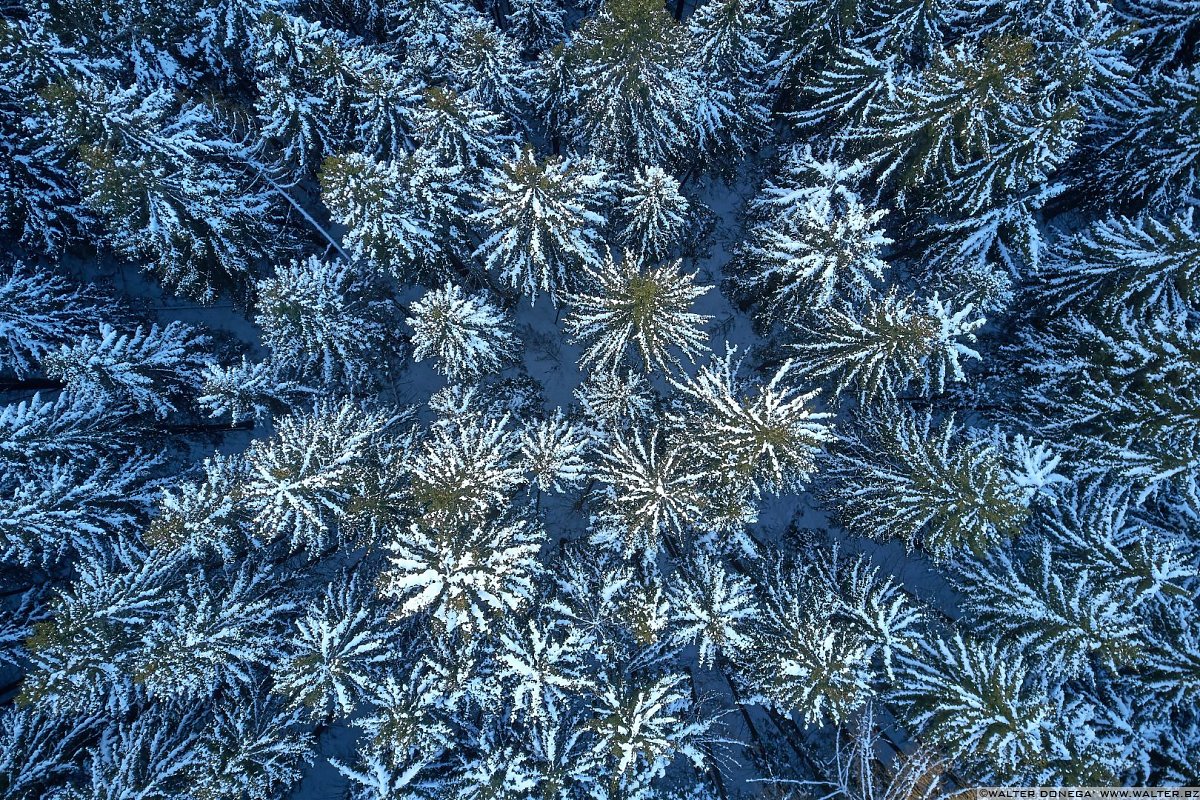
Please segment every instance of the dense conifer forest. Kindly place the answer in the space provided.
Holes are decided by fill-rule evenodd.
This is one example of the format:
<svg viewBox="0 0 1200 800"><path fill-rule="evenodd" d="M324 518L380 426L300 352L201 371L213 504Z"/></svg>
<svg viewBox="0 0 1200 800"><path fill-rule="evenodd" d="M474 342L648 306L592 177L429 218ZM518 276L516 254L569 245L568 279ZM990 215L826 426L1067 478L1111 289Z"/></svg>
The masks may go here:
<svg viewBox="0 0 1200 800"><path fill-rule="evenodd" d="M1200 0L368 0L0 0L0 797L16 800L930 800L977 786L1200 786L1200 130Z"/></svg>

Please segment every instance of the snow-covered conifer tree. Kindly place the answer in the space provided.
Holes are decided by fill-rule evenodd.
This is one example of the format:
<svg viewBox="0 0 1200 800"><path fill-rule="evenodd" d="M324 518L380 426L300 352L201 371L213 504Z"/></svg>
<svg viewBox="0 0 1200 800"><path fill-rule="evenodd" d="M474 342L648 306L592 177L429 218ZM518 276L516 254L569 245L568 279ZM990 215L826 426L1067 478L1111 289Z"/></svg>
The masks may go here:
<svg viewBox="0 0 1200 800"><path fill-rule="evenodd" d="M199 736L196 762L188 772L188 791L201 796L210 795L220 797L238 796L251 800L268 800L296 784L312 760L312 752L297 714L284 708L271 698L264 698L250 690L237 693L217 704L211 719Z"/></svg>
<svg viewBox="0 0 1200 800"><path fill-rule="evenodd" d="M584 628L590 646L598 647L609 662L614 663L636 658L646 647L670 644L670 609L668 604L664 577L654 564L645 559L632 560L610 551L593 551L582 559L567 561L568 584L563 586L561 601L554 606L570 620Z"/></svg>
<svg viewBox="0 0 1200 800"><path fill-rule="evenodd" d="M643 370L668 372L682 366L675 349L691 360L707 349L703 327L711 318L691 312L694 301L709 291L709 287L693 285L694 276L680 272L681 261L657 266L647 264L627 250L619 263L609 253L599 268L587 270L588 285L570 298L571 310L566 326L573 337L586 345L580 364L603 371L616 369L623 364L631 349L636 349Z"/></svg>
<svg viewBox="0 0 1200 800"><path fill-rule="evenodd" d="M8 709L0 718L0 774L4 775L6 793L17 800L31 800L45 796L64 781L70 779L76 772L76 756L87 739L95 734L99 721L95 715L84 715L69 721L45 709L24 707Z"/></svg>
<svg viewBox="0 0 1200 800"><path fill-rule="evenodd" d="M243 486L249 478L247 462L240 455L236 457L214 456L204 460L200 474L193 480L180 482L174 491L163 492L158 504L157 515L142 537L149 546L185 553L201 561L216 553L225 563L233 563L255 538L240 502Z"/></svg>
<svg viewBox="0 0 1200 800"><path fill-rule="evenodd" d="M950 31L954 15L959 9L938 0L888 0L877 7L868 9L868 29L861 41L874 45L874 49L899 54L911 63L924 64L933 53L945 42Z"/></svg>
<svg viewBox="0 0 1200 800"><path fill-rule="evenodd" d="M438 162L469 171L498 164L511 137L506 131L503 115L449 88L435 86L426 90L423 104L414 112L417 133L424 147L437 155Z"/></svg>
<svg viewBox="0 0 1200 800"><path fill-rule="evenodd" d="M581 679L585 671L583 633L550 615L515 620L500 637L500 648L497 661L501 679L507 684L515 709L532 720L551 722L560 717L569 706L571 697L582 688Z"/></svg>
<svg viewBox="0 0 1200 800"><path fill-rule="evenodd" d="M802 568L777 565L770 573L770 584L761 600L760 620L747 634L752 637L739 665L739 674L755 701L786 714L799 713L807 723L841 722L865 704L872 695L872 644L861 630L841 619L838 599L826 584Z"/></svg>
<svg viewBox="0 0 1200 800"><path fill-rule="evenodd" d="M693 57L707 74L714 74L730 80L740 93L752 91L764 84L763 76L767 62L766 43L769 25L759 4L748 0L715 0L699 7L688 17L687 26L696 43Z"/></svg>
<svg viewBox="0 0 1200 800"><path fill-rule="evenodd" d="M66 556L93 539L98 540L134 526L145 516L150 498L145 485L158 462L142 453L135 452L123 459L102 460L93 465L63 461L0 473L0 487L5 495L0 502L0 556L6 562L23 566L47 568L62 563Z"/></svg>
<svg viewBox="0 0 1200 800"><path fill-rule="evenodd" d="M394 53L371 45L344 30L344 21L300 16L293 10L276 6L260 16L256 31L258 39L252 52L259 92L255 105L260 127L257 155L277 172L294 182L309 177L322 158L347 150L359 150L384 159L394 159L412 148L413 112L421 97L421 82L414 74L413 63L402 63Z"/></svg>
<svg viewBox="0 0 1200 800"><path fill-rule="evenodd" d="M880 297L869 295L858 302L828 309L813 322L799 327L803 340L796 345L797 363L811 376L833 378L835 392L840 393L853 389L861 402L893 397L910 387L924 395L943 392L948 384L967 380L962 361L982 358L971 346L985 320L975 314L971 303L957 310L935 296L922 303L915 298L901 296L894 290Z"/></svg>
<svg viewBox="0 0 1200 800"><path fill-rule="evenodd" d="M1037 49L1031 40L1008 36L938 48L925 70L908 74L896 82L894 95L877 107L877 112L848 134L850 149L870 165L883 187L893 188L902 206L915 188L926 186L946 186L946 182L974 164L1001 170L1018 151L1006 159L999 150L1026 140L1025 123L1051 100L1042 89L1036 63ZM1034 151L1044 157L1045 146Z"/></svg>
<svg viewBox="0 0 1200 800"><path fill-rule="evenodd" d="M847 46L835 50L829 57L823 68L806 81L803 87L803 102L800 107L790 112L788 116L798 128L805 131L815 129L824 130L840 139L888 106L895 96L898 58L895 54L878 54L867 48Z"/></svg>
<svg viewBox="0 0 1200 800"><path fill-rule="evenodd" d="M392 656L395 640L386 618L386 608L369 597L370 587L365 586L357 573L349 576L341 575L326 587L320 603L295 622L295 632L290 643L290 652L276 677L276 690L290 699L292 704L305 708L314 717L322 720L351 714L368 695L369 686L379 680L379 673Z"/></svg>
<svg viewBox="0 0 1200 800"><path fill-rule="evenodd" d="M836 619L857 633L867 643L872 665L878 675L886 676L890 680L895 680L895 668L900 658L915 651L919 641L925 632L924 625L928 615L920 602L908 592L900 582L864 556L842 556L836 549L831 552L819 551L812 560L814 579L834 594L837 608Z"/></svg>
<svg viewBox="0 0 1200 800"><path fill-rule="evenodd" d="M36 372L43 358L52 351L85 333L92 325L90 317L98 312L96 300L82 290L71 286L61 278L45 271L36 271L19 264L0 276L0 340L4 343L0 350L0 372L20 378Z"/></svg>
<svg viewBox="0 0 1200 800"><path fill-rule="evenodd" d="M1200 233L1195 229L1193 208L1168 218L1145 216L1136 218L1114 217L1096 222L1055 252L1046 281L1062 307L1082 302L1103 304L1105 311L1118 314L1127 309L1140 316L1152 316L1164 321L1180 319L1200 306Z"/></svg>
<svg viewBox="0 0 1200 800"><path fill-rule="evenodd" d="M971 587L967 605L977 630L982 634L1019 647L1031 663L1039 665L1053 676L1076 677L1090 675L1101 667L1114 671L1132 661L1142 643L1143 627L1137 608L1139 604L1129 584L1100 583L1085 569L1079 571L1077 565L1053 557L1048 541L1022 561L1002 551L980 562L969 561L960 567L962 587Z"/></svg>
<svg viewBox="0 0 1200 800"><path fill-rule="evenodd" d="M680 581L674 585L669 595L673 621L676 627L676 635L681 642L698 645L701 666L711 667L718 653L726 656L748 646L747 630L754 626L758 616L758 610L750 583L746 578L733 573L719 561L708 557L701 556L685 568Z"/></svg>
<svg viewBox="0 0 1200 800"><path fill-rule="evenodd" d="M349 37L318 22L276 8L259 20L257 46L251 57L260 88L253 107L261 127L258 148L265 161L278 165L278 169L294 181L310 175L321 159L338 149L345 126L350 90L342 65L347 48L351 46Z"/></svg>
<svg viewBox="0 0 1200 800"><path fill-rule="evenodd" d="M740 160L767 138L770 121L770 103L766 90L766 32L769 24L762 4L740 0L723 0L701 5L685 22L692 42L687 55L687 63L699 82L694 115L700 163L709 165L726 175L732 174Z"/></svg>
<svg viewBox="0 0 1200 800"><path fill-rule="evenodd" d="M749 230L748 241L739 254L738 284L772 316L786 320L802 318L811 308L829 306L836 296L859 298L879 281L888 267L880 251L892 242L878 226L888 212L866 206L852 187L862 169L856 165L848 169L834 163L815 160L810 151L798 149L787 155L779 178L768 182L752 206L762 219Z"/></svg>
<svg viewBox="0 0 1200 800"><path fill-rule="evenodd" d="M1083 109L1071 98L1045 97L1027 107L1020 107L1002 116L1002 127L989 137L988 150L948 169L944 192L934 207L950 221L932 223L929 230L936 243L930 253L935 262L962 258L983 263L996 259L1013 273L1040 270L1048 243L1042 233L1040 219L1042 209L1067 187L1054 179L1058 170L1076 151L1084 128Z"/></svg>
<svg viewBox="0 0 1200 800"><path fill-rule="evenodd" d="M274 277L258 282L255 323L262 329L264 343L271 349L275 365L288 368L301 378L318 378L328 385L360 386L369 380L371 369L379 363L385 340L386 299L380 286L354 266L338 259L326 261L311 257L277 267Z"/></svg>
<svg viewBox="0 0 1200 800"><path fill-rule="evenodd" d="M1189 198L1196 198L1200 184L1200 134L1195 123L1200 115L1200 66L1193 66L1188 70L1181 67L1174 71L1164 70L1154 74L1143 90L1126 101L1116 113L1111 140L1103 146L1104 158L1097 171L1096 183L1120 197L1166 203L1165 212Z"/></svg>
<svg viewBox="0 0 1200 800"><path fill-rule="evenodd" d="M344 245L349 253L371 266L401 278L408 278L428 272L438 273L447 260L460 254L464 236L461 168L437 165L431 152L418 151L400 161L380 162L359 154L328 157L322 164L320 175L322 201L328 206L335 221L345 226Z"/></svg>
<svg viewBox="0 0 1200 800"><path fill-rule="evenodd" d="M427 767L444 765L444 752L454 743L454 733L447 711L447 687L426 659L420 659L412 668L393 670L370 688L372 713L354 722L364 735L358 762L352 766L335 759L334 764L352 783L352 796L359 800L380 800L414 785L423 785L422 770Z"/></svg>
<svg viewBox="0 0 1200 800"><path fill-rule="evenodd" d="M881 210L869 211L859 204L851 204L841 216L817 204L804 207L789 216L783 228L759 229L745 257L755 262L758 272L751 286L752 290L761 291L785 318L798 316L811 305L824 306L830 304L836 289L862 293L883 276L886 265L878 256L879 250L890 242L876 226L886 213Z"/></svg>
<svg viewBox="0 0 1200 800"><path fill-rule="evenodd" d="M278 421L274 438L253 442L246 455L250 475L242 491L243 500L254 521L257 538L268 541L277 538L286 539L292 549L305 548L319 550L333 540L338 520L346 515L356 474L371 459L374 438L388 427L392 419L386 412L364 410L348 400L338 404L319 404L312 413L285 417Z"/></svg>
<svg viewBox="0 0 1200 800"><path fill-rule="evenodd" d="M640 425L653 416L654 396L646 378L634 371L628 369L623 371L615 370L594 371L576 390L575 397L590 424L604 430L624 425Z"/></svg>
<svg viewBox="0 0 1200 800"><path fill-rule="evenodd" d="M841 0L831 3L824 3L813 0L787 0L768 7L764 28L768 33L768 63L769 87L782 95L785 100L803 86L804 80L815 68L823 56L851 44L869 10L868 5L857 0Z"/></svg>
<svg viewBox="0 0 1200 800"><path fill-rule="evenodd" d="M634 164L663 165L685 158L687 145L694 140L695 121L692 117L700 85L687 60L689 45L686 30L672 19L662 4L645 0L609 0L598 13L583 24L566 51L576 83L568 102L572 118L571 130L575 140L605 160L621 167Z"/></svg>
<svg viewBox="0 0 1200 800"><path fill-rule="evenodd" d="M562 42L565 38L565 27L564 20L566 9L556 0L513 0L507 33L514 38L521 50L527 53L536 53Z"/></svg>
<svg viewBox="0 0 1200 800"><path fill-rule="evenodd" d="M137 328L131 333L123 333L105 323L99 323L97 334L84 336L46 356L44 366L48 376L62 381L70 390L99 403L125 407L136 413L147 413L162 418L190 404L200 384L207 358L201 349L207 346L207 338L188 325L175 321L161 328L156 324Z"/></svg>
<svg viewBox="0 0 1200 800"><path fill-rule="evenodd" d="M686 687L686 679L680 675L664 675L657 677L619 674L605 669L604 681L597 689L591 713L596 737L590 749L604 767L604 772L614 791L635 795L645 793L650 782L663 774L668 764L678 756L686 757L698 766L704 763L704 746L714 734L709 732L714 722L695 706Z"/></svg>
<svg viewBox="0 0 1200 800"><path fill-rule="evenodd" d="M222 689L253 688L265 670L279 658L279 628L293 607L274 585L271 571L252 563L227 575L188 574L182 587L168 596L168 607L141 632L140 643L128 655L133 678L155 698L197 702Z"/></svg>
<svg viewBox="0 0 1200 800"><path fill-rule="evenodd" d="M303 86L303 80L285 74L273 74L265 64L257 70L262 74L260 81L260 94L255 108L262 130L261 149L293 182L312 172L325 156L335 149L338 142L324 98Z"/></svg>
<svg viewBox="0 0 1200 800"><path fill-rule="evenodd" d="M281 415L296 410L300 400L314 394L313 389L281 376L279 368L271 362L249 362L244 355L240 363L229 366L210 364L206 366L204 384L197 400L200 406L213 417L229 417L233 426L248 420L262 421L272 414Z"/></svg>
<svg viewBox="0 0 1200 800"><path fill-rule="evenodd" d="M410 70L373 51L362 67L361 81L356 88L352 104L353 115L357 121L353 139L360 144L364 153L385 160L399 160L406 151L413 150L417 111L424 99L418 81Z"/></svg>
<svg viewBox="0 0 1200 800"><path fill-rule="evenodd" d="M892 697L902 711L904 719L954 759L983 761L997 778L1012 779L1035 774L1049 762L1067 756L1056 734L1063 713L1063 697L1048 686L1045 677L1030 665L1022 651L955 634L949 641L938 638L923 643L918 654L905 660L904 672Z"/></svg>
<svg viewBox="0 0 1200 800"><path fill-rule="evenodd" d="M456 24L464 19L480 19L483 15L476 7L456 0L415 0L410 3L388 5L384 7L386 15L386 27L391 40L405 42L406 59L427 83L432 78L445 74L448 68L446 64Z"/></svg>
<svg viewBox="0 0 1200 800"><path fill-rule="evenodd" d="M452 790L446 795L457 800L475 800L482 797L511 798L515 800L533 790L536 785L535 777L528 768L525 757L517 743L509 741L505 731L490 728L471 738L472 749L465 753L456 754L452 768Z"/></svg>
<svg viewBox="0 0 1200 800"><path fill-rule="evenodd" d="M658 260L667 256L680 242L688 221L689 202L680 192L680 182L660 168L652 167L634 173L620 191L621 201L620 209L621 223L619 235L625 245L649 260Z"/></svg>
<svg viewBox="0 0 1200 800"><path fill-rule="evenodd" d="M105 794L163 796L185 790L188 772L197 762L197 735L202 716L200 710L178 706L156 705L137 713L110 717L97 726L94 746L87 749L84 758L86 765L77 778L78 792L84 796L101 797Z"/></svg>
<svg viewBox="0 0 1200 800"><path fill-rule="evenodd" d="M468 294L458 285L448 284L441 288L430 291L412 305L406 322L413 330L413 359L420 361L433 358L435 369L452 380L468 379L483 374L498 372L515 355L517 342L504 312L492 304L485 293Z"/></svg>
<svg viewBox="0 0 1200 800"><path fill-rule="evenodd" d="M1100 585L1133 596L1132 606L1140 606L1148 601L1170 603L1172 598L1187 598L1196 573L1187 558L1189 545L1185 536L1166 528L1136 504L1136 494L1125 483L1093 480L1060 488L1055 504L1037 519L1039 532L1050 545L1055 558L1093 576Z"/></svg>
<svg viewBox="0 0 1200 800"><path fill-rule="evenodd" d="M211 302L222 287L242 284L254 258L271 249L264 233L275 203L269 191L251 183L247 171L239 165L235 146L218 135L213 113L202 105L187 105L165 88L145 93L88 80L52 95L47 122L78 152L74 165L84 203L104 222L106 237L114 249L124 257L143 259L172 290Z"/></svg>
<svg viewBox="0 0 1200 800"><path fill-rule="evenodd" d="M453 48L448 56L447 61L453 83L462 94L487 108L502 112L511 118L519 118L522 111L531 101L526 85L528 81L527 68L521 61L515 44L498 28L482 18L467 17L456 24L452 34Z"/></svg>
<svg viewBox="0 0 1200 800"><path fill-rule="evenodd" d="M533 481L540 491L563 491L570 487L576 487L583 482L588 473L587 457L589 449L589 441L581 427L568 421L559 409L553 414L527 428L521 435L522 454L533 477Z"/></svg>
<svg viewBox="0 0 1200 800"><path fill-rule="evenodd" d="M49 29L50 21L45 14L33 14L24 19L9 17L0 32L0 80L6 87L4 103L0 107L0 230L31 250L57 254L69 238L89 221L90 214L81 206L78 189L73 183L64 143L40 122L41 114L31 114L39 92L47 91L51 83L67 78L80 69L87 70L89 57L66 44Z"/></svg>
<svg viewBox="0 0 1200 800"><path fill-rule="evenodd" d="M600 461L595 470L595 477L605 488L600 498L601 510L594 522L594 539L622 547L654 552L664 534L679 535L698 517L702 498L698 490L700 476L688 461L686 451L667 440L658 430L645 435L638 431L628 436L616 436L598 453Z"/></svg>
<svg viewBox="0 0 1200 800"><path fill-rule="evenodd" d="M245 3L232 0L204 0L196 9L198 42L201 55L212 71L224 82L232 84L248 78L253 69L253 55L263 47L262 37L267 31L263 20L275 3L270 0L251 0Z"/></svg>
<svg viewBox="0 0 1200 800"><path fill-rule="evenodd" d="M565 42L559 43L542 52L538 57L533 79L533 92L537 118L545 127L550 137L553 150L560 150L565 141L569 141L569 123L571 116L571 108L577 96L575 73L576 63Z"/></svg>
<svg viewBox="0 0 1200 800"><path fill-rule="evenodd" d="M608 193L608 182L603 173L581 159L538 158L533 148L527 146L496 170L486 173L487 189L475 218L487 234L476 254L504 281L534 299L544 291L556 304L564 292L573 289L578 282L581 269L598 264L602 230L605 221L599 210Z"/></svg>
<svg viewBox="0 0 1200 800"><path fill-rule="evenodd" d="M42 462L51 463L61 460L77 460L84 461L134 449L137 430L113 414L111 406L96 402L96 398L63 391L52 401L36 392L30 399L0 407L0 463L6 467Z"/></svg>
<svg viewBox="0 0 1200 800"><path fill-rule="evenodd" d="M460 630L487 634L505 617L525 608L533 599L534 581L541 569L537 557L545 536L539 525L519 516L482 522L468 519L462 522L441 515L429 517L394 531L385 545L388 552L388 566L380 577L380 593L397 601L399 617L425 612L448 635Z"/></svg>
<svg viewBox="0 0 1200 800"><path fill-rule="evenodd" d="M1194 15L1197 9L1193 0L1134 0L1122 8L1121 13L1126 20L1137 25L1143 40L1147 61L1161 65L1169 63L1186 54L1188 45L1188 33L1194 22Z"/></svg>
<svg viewBox="0 0 1200 800"><path fill-rule="evenodd" d="M1195 388L1197 334L1192 325L1137 320L1129 315L1062 315L1026 333L1021 350L1031 356L1023 395L1031 405L1042 431L1076 453L1082 473L1096 475L1110 470L1132 482L1146 495L1164 490L1197 507L1200 503L1200 476L1195 455L1199 444L1191 420L1200 401Z"/></svg>
<svg viewBox="0 0 1200 800"><path fill-rule="evenodd" d="M743 362L733 346L728 346L724 356L716 356L687 381L676 384L686 410L676 418L684 429L692 451L738 487L748 487L755 491L787 492L795 490L812 477L817 451L831 436L824 421L828 415L812 409L815 394L798 391L790 362L781 367L766 382L744 375Z"/></svg>
<svg viewBox="0 0 1200 800"><path fill-rule="evenodd" d="M520 458L520 443L515 433L508 428L509 417L495 417L468 410L453 419L442 419L435 424L408 463L411 482L410 498L419 513L439 519L456 520L475 520L491 511L503 511L513 492L526 481Z"/></svg>
<svg viewBox="0 0 1200 800"><path fill-rule="evenodd" d="M1018 450L1005 441L966 433L949 419L935 426L931 414L921 414L892 403L862 416L858 425L832 453L826 488L842 522L853 532L879 538L900 537L910 547L919 546L938 558L966 550L979 554L1018 534L1030 518L1031 504L1041 490L1026 479L1028 469L1045 465L1018 461Z"/></svg>
<svg viewBox="0 0 1200 800"><path fill-rule="evenodd" d="M69 585L60 588L54 601L54 618L37 624L27 644L31 667L22 684L19 703L43 706L50 704L59 711L86 715L108 707L129 710L136 695L131 667L148 626L168 612L173 604L172 589L178 586L180 559L174 554L148 552L125 537L118 537L100 547L89 548L75 564L77 575Z"/></svg>

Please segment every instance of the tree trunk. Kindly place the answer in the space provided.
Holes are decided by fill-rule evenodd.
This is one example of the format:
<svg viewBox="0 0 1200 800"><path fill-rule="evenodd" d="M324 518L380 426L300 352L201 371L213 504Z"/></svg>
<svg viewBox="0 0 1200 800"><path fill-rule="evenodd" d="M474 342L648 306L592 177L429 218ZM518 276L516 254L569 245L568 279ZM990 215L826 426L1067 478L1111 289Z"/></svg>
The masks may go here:
<svg viewBox="0 0 1200 800"><path fill-rule="evenodd" d="M216 432L224 432L234 430L252 430L255 425L254 420L247 420L232 424L216 423L192 423L165 425L161 426L160 430L167 433L176 434L186 434Z"/></svg>
<svg viewBox="0 0 1200 800"><path fill-rule="evenodd" d="M721 772L713 754L710 742L703 742L702 748L710 773L715 785L720 800L728 800L728 794L726 790ZM696 689L694 673L690 667L688 668L689 683L693 704L698 706L699 702L698 694Z"/></svg>
<svg viewBox="0 0 1200 800"><path fill-rule="evenodd" d="M65 388L65 384L61 381L42 378L17 379L0 379L0 391L27 391L31 390L38 391L44 390L57 391Z"/></svg>

